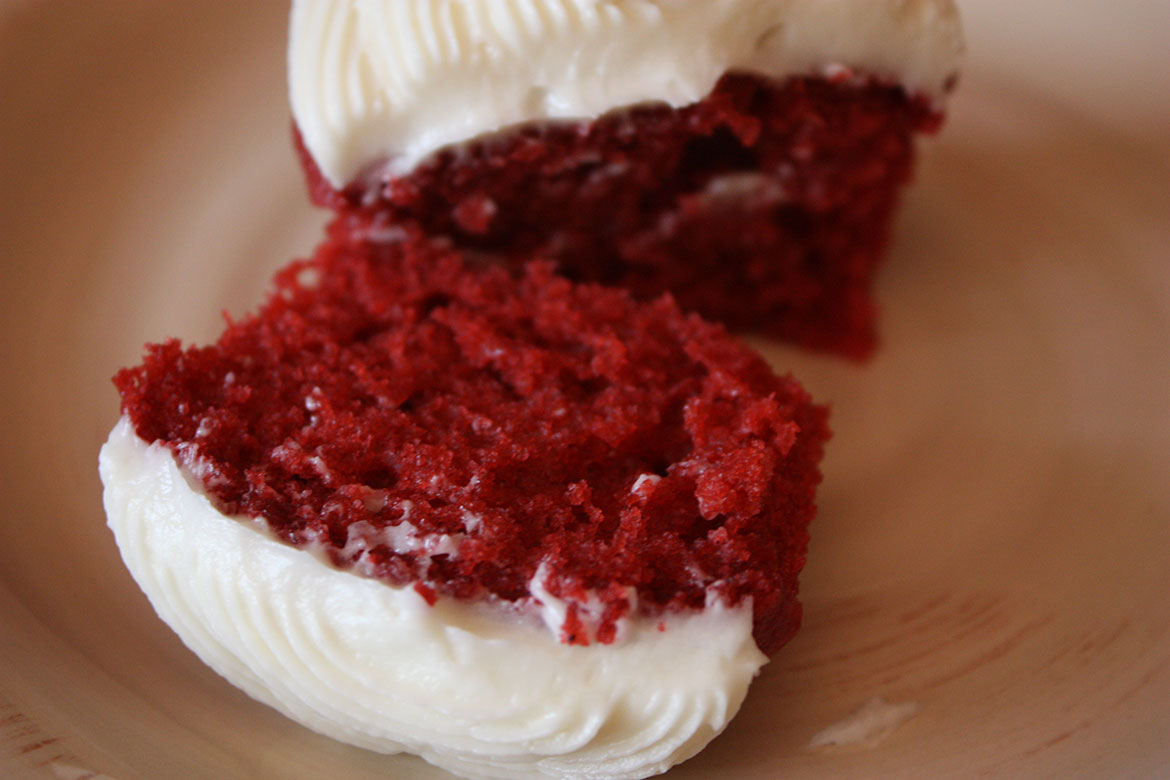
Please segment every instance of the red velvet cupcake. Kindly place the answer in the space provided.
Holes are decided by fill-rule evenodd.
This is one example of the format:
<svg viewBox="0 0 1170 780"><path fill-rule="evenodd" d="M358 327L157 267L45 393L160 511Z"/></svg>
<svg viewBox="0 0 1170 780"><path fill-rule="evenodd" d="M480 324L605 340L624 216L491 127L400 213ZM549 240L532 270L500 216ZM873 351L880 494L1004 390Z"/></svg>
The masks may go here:
<svg viewBox="0 0 1170 780"><path fill-rule="evenodd" d="M824 409L706 316L861 358L874 346L870 281L885 244L897 193L911 173L914 134L936 129L962 44L953 5L945 0L703 0L397 0L295 3L293 7L289 69L298 144L315 200L337 212L317 254L280 272L268 301L205 348L164 341L116 377L124 414L100 456L107 514L127 566L160 614L192 649L237 687L313 729L370 750L412 753L466 778L645 778L693 755L727 726L759 669L799 628L798 589L827 429Z"/></svg>
<svg viewBox="0 0 1170 780"><path fill-rule="evenodd" d="M759 666L795 633L801 619L796 579L803 565L826 429L825 410L722 328L681 312L668 296L643 304L620 289L570 282L537 262L515 275L495 264L478 264L407 229L381 241L356 241L343 218L313 259L280 272L272 296L256 314L231 322L215 345L185 348L173 341L151 346L143 364L116 375L125 417L102 452L107 511L127 564L162 616L208 663L257 698L328 734L386 752L409 750L466 776L646 776L685 758L720 731L737 708ZM549 711L570 721L546 734Z"/></svg>
<svg viewBox="0 0 1170 780"><path fill-rule="evenodd" d="M912 175L915 136L940 127L944 98L954 84L962 43L954 7L940 0L826 3L632 2L559 2L448 3L424 13L297 6L293 16L290 82L302 159L316 202L350 214L356 232L379 220L407 223L518 268L534 257L554 259L558 271L572 278L624 286L645 301L669 290L683 308L727 324L861 359L875 348L874 274L884 254L899 193ZM349 26L345 44L334 31Z"/></svg>

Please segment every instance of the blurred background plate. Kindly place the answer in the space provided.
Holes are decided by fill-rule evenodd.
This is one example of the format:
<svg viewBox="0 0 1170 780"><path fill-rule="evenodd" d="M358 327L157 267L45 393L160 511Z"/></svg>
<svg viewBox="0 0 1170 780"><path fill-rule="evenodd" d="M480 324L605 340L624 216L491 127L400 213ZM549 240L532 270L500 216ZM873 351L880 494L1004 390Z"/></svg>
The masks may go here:
<svg viewBox="0 0 1170 780"><path fill-rule="evenodd" d="M971 0L966 6L972 56L945 135L928 146L880 286L886 346L872 364L860 367L760 343L778 369L792 370L833 407L835 430L804 585L807 627L763 672L737 720L705 753L670 773L676 778L1157 778L1170 776L1170 121L1170 4L1145 2ZM0 2L0 433L3 516L0 520L0 776L39 778L429 778L443 775L412 757L383 757L330 742L255 704L203 667L155 617L121 565L100 509L96 451L118 413L111 373L138 359L143 342L170 336L207 341L220 330L220 311L243 312L258 301L271 270L311 248L323 218L308 207L290 145L283 68L286 7L282 3ZM876 744L811 750L810 739L879 695L912 716Z"/></svg>

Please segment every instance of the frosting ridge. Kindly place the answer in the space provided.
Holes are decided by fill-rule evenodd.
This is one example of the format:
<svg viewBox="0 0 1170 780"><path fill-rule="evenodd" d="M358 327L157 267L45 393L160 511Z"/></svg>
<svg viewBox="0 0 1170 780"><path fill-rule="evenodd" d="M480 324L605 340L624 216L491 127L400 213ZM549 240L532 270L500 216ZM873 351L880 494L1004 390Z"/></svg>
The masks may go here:
<svg viewBox="0 0 1170 780"><path fill-rule="evenodd" d="M612 109L648 101L665 102L676 107L696 102L729 70L743 70L779 78L852 69L941 100L955 79L964 44L953 0L949 0L630 0L294 0L291 18L288 72L292 111L306 147L328 181L340 188L372 168L384 164L390 174L401 175L437 149L521 122L590 118Z"/></svg>

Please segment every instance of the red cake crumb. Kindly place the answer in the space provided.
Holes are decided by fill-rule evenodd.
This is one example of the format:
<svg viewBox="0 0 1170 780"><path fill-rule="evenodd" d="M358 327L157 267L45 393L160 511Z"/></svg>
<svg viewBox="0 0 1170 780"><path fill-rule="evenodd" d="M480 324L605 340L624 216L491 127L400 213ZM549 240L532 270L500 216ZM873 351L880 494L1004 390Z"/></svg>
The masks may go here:
<svg viewBox="0 0 1170 780"><path fill-rule="evenodd" d="M528 598L530 582L542 566L544 588L570 603L562 639L577 643L614 641L619 620L632 609L626 588L635 588L639 613L702 609L710 590L732 605L753 598L756 642L766 653L776 651L798 627L797 576L803 565L827 417L792 378L776 377L763 360L717 327L680 311L668 297L638 304L627 293L556 277L549 264L532 263L517 277L495 264L477 264L405 230L384 241L353 241L351 224L342 217L315 256L278 273L274 293L257 314L232 322L215 345L184 348L174 340L149 347L143 364L116 374L123 407L143 440L165 442L225 513L265 518L276 535L294 546L323 546L335 564L398 585L412 584L429 602L439 596L514 602Z"/></svg>
<svg viewBox="0 0 1170 780"><path fill-rule="evenodd" d="M875 308L870 296L872 276L886 246L898 193L912 173L914 133L936 131L941 118L926 99L909 95L901 88L855 78L794 78L780 82L745 74L729 74L700 102L677 110L657 103L616 111L589 122L529 123L438 152L409 174L370 185L368 175L339 192L325 181L297 138L311 193L317 203L349 214L359 235L366 222L416 223L430 234L447 236L458 246L495 254L518 268L534 257L552 258L569 278L623 286L645 301L669 290L681 305L737 329L750 329L858 358L870 355L875 343Z"/></svg>

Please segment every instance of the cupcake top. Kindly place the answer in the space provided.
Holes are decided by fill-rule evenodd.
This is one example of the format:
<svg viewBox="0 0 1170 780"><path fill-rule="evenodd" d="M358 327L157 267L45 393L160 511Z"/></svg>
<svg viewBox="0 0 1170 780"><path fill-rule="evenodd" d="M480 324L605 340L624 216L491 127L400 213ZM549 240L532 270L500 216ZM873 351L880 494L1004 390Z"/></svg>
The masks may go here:
<svg viewBox="0 0 1170 780"><path fill-rule="evenodd" d="M731 606L754 603L758 646L771 653L795 631L800 616L796 593L826 431L824 414L794 380L776 376L763 360L715 326L682 314L669 299L640 305L622 291L569 283L537 263L519 280L495 266L478 268L419 239L325 245L315 259L282 272L276 292L259 313L231 324L215 345L185 349L173 341L152 347L143 364L117 375L124 409L143 441L165 443L223 513L263 518L273 535L326 556L338 567L396 585L414 586L424 597L484 601L541 617L566 644L613 643L626 616L700 610L714 601Z"/></svg>
<svg viewBox="0 0 1170 780"><path fill-rule="evenodd" d="M963 48L958 12L949 0L506 0L294 0L290 27L289 88L294 119L308 151L326 179L338 189L364 176L400 175L440 148L523 122L591 118L615 108L646 102L662 102L676 107L697 102L729 71L744 71L777 78L822 74L838 80L856 75L902 85L909 91L940 101L954 84Z"/></svg>

